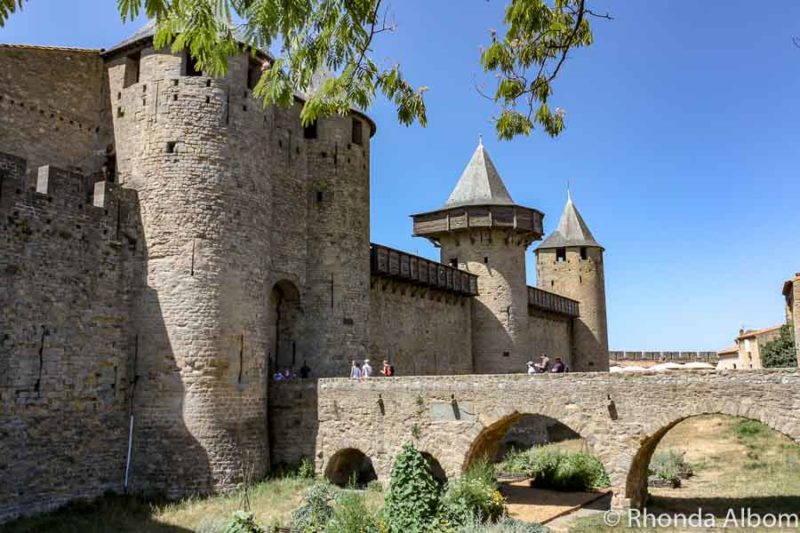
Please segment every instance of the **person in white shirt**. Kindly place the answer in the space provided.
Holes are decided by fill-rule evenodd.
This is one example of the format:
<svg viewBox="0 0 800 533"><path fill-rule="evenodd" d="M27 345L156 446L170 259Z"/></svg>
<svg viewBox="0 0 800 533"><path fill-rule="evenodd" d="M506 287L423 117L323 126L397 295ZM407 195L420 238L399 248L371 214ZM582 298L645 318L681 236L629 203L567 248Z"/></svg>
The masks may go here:
<svg viewBox="0 0 800 533"><path fill-rule="evenodd" d="M367 378L371 377L372 373L372 368L370 364L368 359L365 359L362 368L362 376L363 378Z"/></svg>
<svg viewBox="0 0 800 533"><path fill-rule="evenodd" d="M527 371L528 375L532 375L537 373L537 369L535 367L533 362L531 361L526 362L527 367Z"/></svg>
<svg viewBox="0 0 800 533"><path fill-rule="evenodd" d="M355 361L352 361L350 378L353 379L360 379L362 376L361 365Z"/></svg>

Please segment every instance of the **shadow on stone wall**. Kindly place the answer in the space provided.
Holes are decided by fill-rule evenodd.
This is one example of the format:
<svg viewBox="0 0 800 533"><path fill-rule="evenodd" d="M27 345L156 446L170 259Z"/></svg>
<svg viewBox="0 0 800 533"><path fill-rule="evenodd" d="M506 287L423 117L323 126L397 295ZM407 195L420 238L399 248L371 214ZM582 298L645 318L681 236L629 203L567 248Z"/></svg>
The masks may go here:
<svg viewBox="0 0 800 533"><path fill-rule="evenodd" d="M167 332L158 296L155 291L147 287L141 291L138 304L148 317L146 325L142 324L135 336L133 355L134 381L133 389L134 421L133 449L130 473L130 491L150 497L176 498L197 494L206 494L213 491L214 483L210 472L209 459L206 451L188 429L184 421L186 391Z"/></svg>

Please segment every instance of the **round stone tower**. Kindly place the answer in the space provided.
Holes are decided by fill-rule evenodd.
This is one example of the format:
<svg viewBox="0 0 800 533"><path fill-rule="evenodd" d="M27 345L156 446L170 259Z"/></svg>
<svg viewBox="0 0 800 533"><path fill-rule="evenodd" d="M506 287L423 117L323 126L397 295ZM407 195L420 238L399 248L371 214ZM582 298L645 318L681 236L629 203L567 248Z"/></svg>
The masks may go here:
<svg viewBox="0 0 800 533"><path fill-rule="evenodd" d="M532 242L541 238L543 214L537 210L516 205L513 201L481 141L445 205L440 210L414 215L414 236L424 236L441 248L441 262L478 275L478 295L473 303L472 326L473 365L476 373L506 373L523 371L530 354L525 350L528 339L528 308L525 260L526 251Z"/></svg>
<svg viewBox="0 0 800 533"><path fill-rule="evenodd" d="M274 134L274 109L266 109L251 96L253 73L261 64L245 52L230 58L227 76L217 79L202 74L187 54L153 49L153 23L106 53L119 182L138 192L144 241L137 244L143 274L134 315L136 336L133 363L135 376L133 450L130 474L131 490L156 490L175 496L232 487L251 467L253 476L262 475L268 468L266 409L267 312L269 308L273 174L280 170L288 149Z"/></svg>
<svg viewBox="0 0 800 533"><path fill-rule="evenodd" d="M568 199L557 228L536 249L537 269L537 286L541 289L556 293L578 301L580 316L574 320L572 371L607 371L609 367L607 325L603 258L604 248L595 240L572 200L571 193Z"/></svg>

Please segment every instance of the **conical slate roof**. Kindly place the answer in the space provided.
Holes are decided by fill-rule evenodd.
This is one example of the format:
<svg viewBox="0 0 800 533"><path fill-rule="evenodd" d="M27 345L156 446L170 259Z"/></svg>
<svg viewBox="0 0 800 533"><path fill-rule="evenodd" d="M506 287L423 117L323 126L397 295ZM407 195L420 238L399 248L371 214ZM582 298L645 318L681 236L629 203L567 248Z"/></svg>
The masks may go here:
<svg viewBox="0 0 800 533"><path fill-rule="evenodd" d="M481 140L444 207L449 208L472 205L513 205L513 201L500 176Z"/></svg>
<svg viewBox="0 0 800 533"><path fill-rule="evenodd" d="M539 245L537 249L544 249L576 246L587 247L602 247L595 239L584 220L573 203L572 198L570 193L568 193L568 199L557 228Z"/></svg>

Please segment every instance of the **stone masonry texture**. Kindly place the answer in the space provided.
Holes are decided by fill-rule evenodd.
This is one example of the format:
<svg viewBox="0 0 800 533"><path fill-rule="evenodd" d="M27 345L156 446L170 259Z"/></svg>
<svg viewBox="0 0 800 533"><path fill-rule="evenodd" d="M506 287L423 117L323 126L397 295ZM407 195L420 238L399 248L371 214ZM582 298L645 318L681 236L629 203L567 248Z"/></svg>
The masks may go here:
<svg viewBox="0 0 800 533"><path fill-rule="evenodd" d="M541 212L516 207L513 229L503 207L482 227L465 227L442 241L442 261L478 276L463 276L470 290L452 285L453 270L431 263L439 284L372 271L370 255L370 142L376 126L361 112L322 119L308 128L300 123L301 97L287 108L267 107L252 94L249 79L260 60L244 52L230 58L226 76L214 78L192 71L188 54L155 49L150 37L108 51L0 44L0 417L0 521L52 509L76 499L123 491L174 498L229 490L244 481L246 472L263 477L273 465L314 457L320 419L317 382L275 383L269 377L278 369L309 364L314 379L348 375L351 360L371 357L375 371L389 358L400 376L522 372L539 351L563 355L575 368L602 370L606 311L599 267L584 291L571 291L576 271L552 272L558 287L549 291L575 298L582 315L545 311L530 304L525 278L525 250L541 233Z"/></svg>
<svg viewBox="0 0 800 533"><path fill-rule="evenodd" d="M476 459L495 454L508 430L526 414L547 416L583 436L591 452L599 456L612 481L614 507L641 506L647 499L647 466L657 444L670 428L685 418L702 414L716 413L755 419L800 442L800 417L796 414L800 397L800 372L789 370L675 372L626 375L593 372L528 376L521 375L421 376L362 381L339 379L321 379L318 390L319 416L316 463L318 471L341 476L327 467L332 462L345 469L348 464L335 458L356 449L370 459L380 481L387 482L393 460L407 441L434 457L450 477L457 476Z"/></svg>

